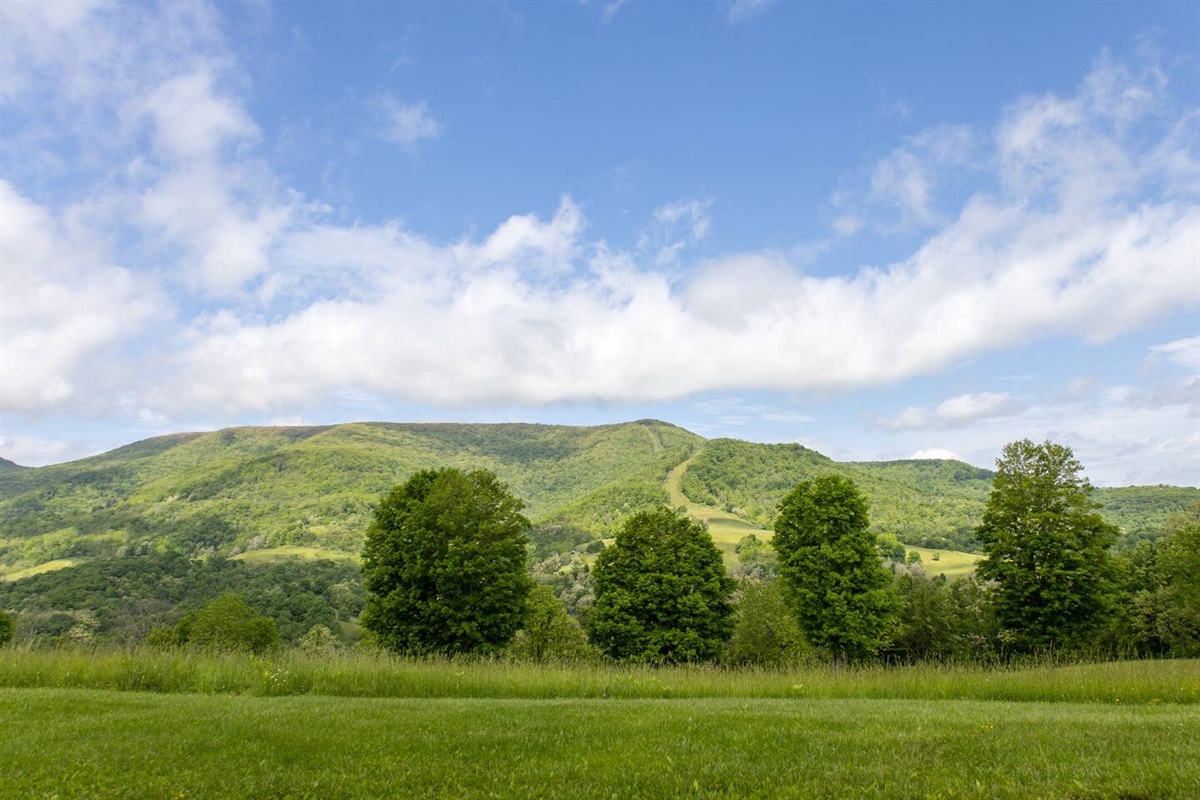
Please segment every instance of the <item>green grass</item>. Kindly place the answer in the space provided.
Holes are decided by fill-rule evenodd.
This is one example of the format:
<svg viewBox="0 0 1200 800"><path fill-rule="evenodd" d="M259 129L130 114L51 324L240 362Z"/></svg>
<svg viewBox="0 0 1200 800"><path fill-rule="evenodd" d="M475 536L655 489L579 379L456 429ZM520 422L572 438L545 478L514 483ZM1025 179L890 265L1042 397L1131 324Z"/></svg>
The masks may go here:
<svg viewBox="0 0 1200 800"><path fill-rule="evenodd" d="M252 563L282 560L286 559L315 560L325 559L332 560L359 560L355 554L321 547L309 546L284 546L245 552L231 557L231 560L243 561Z"/></svg>
<svg viewBox="0 0 1200 800"><path fill-rule="evenodd" d="M1192 798L1200 787L1200 710L1196 707L821 699L800 701L731 699L665 700L358 699L321 697L251 698L216 695L160 695L65 689L0 689L0 759L5 797L295 797L529 797L1026 798Z"/></svg>
<svg viewBox="0 0 1200 800"><path fill-rule="evenodd" d="M823 666L780 672L693 667L659 669L597 664L542 666L493 661L401 658L379 653L306 655L290 651L269 659L179 651L45 650L11 648L0 651L0 795L6 797L294 797L477 797L1048 798L1192 798L1200 788L1200 661L1153 661L998 669L941 666L838 668Z"/></svg>
<svg viewBox="0 0 1200 800"><path fill-rule="evenodd" d="M981 555L950 550L944 550L907 546L905 551L915 551L921 555L923 568L931 575L945 574L947 578L952 580L968 576L974 573L977 563L982 557Z"/></svg>
<svg viewBox="0 0 1200 800"><path fill-rule="evenodd" d="M78 688L197 693L225 693L272 696L305 694L400 698L587 699L668 699L673 698L978 700L1024 702L1071 702L1125 704L1200 704L1200 660L1172 660L988 669L976 666L931 665L839 668L823 665L781 671L692 666L657 668L607 664L534 665L504 661L399 657L377 652L345 652L319 656L289 650L271 658L197 653L193 651L8 648L0 653L0 688Z"/></svg>
<svg viewBox="0 0 1200 800"><path fill-rule="evenodd" d="M752 533L765 540L773 537L773 531L767 530L750 523L735 515L715 507L694 502L681 491L682 479L689 469L703 454L702 450L671 470L664 483L668 496L670 505L674 508L684 507L689 516L706 524L715 544L721 551L726 564L736 563L736 546L741 539Z"/></svg>
<svg viewBox="0 0 1200 800"><path fill-rule="evenodd" d="M34 566L0 575L0 581L15 581L41 574L52 572L72 567L82 562L85 559L63 559L52 560Z"/></svg>

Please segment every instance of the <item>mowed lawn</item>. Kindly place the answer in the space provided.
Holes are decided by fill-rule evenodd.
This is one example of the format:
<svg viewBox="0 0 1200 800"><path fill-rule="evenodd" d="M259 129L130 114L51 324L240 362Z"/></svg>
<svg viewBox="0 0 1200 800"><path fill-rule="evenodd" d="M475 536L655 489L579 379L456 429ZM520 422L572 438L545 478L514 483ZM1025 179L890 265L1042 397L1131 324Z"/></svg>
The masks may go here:
<svg viewBox="0 0 1200 800"><path fill-rule="evenodd" d="M631 700L407 699L161 694L83 689L0 689L0 794L5 797L220 798L462 797L625 798L696 797L824 798L1194 798L1200 796L1200 706L1172 704L1102 704L850 699L751 700L743 699Z"/></svg>

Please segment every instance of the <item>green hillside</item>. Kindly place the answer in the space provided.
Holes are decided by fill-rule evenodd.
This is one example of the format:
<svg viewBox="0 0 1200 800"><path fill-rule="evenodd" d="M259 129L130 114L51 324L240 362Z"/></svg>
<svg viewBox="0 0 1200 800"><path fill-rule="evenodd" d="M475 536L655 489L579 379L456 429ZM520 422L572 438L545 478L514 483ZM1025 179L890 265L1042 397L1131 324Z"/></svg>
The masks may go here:
<svg viewBox="0 0 1200 800"><path fill-rule="evenodd" d="M744 533L771 526L777 501L800 480L829 472L856 480L871 501L872 526L911 545L957 550L976 549L973 534L990 487L991 472L956 461L837 462L799 445L766 445L723 439L709 441L665 422L645 421L591 428L524 424L491 425L359 423L320 427L244 428L156 437L91 458L43 468L0 468L0 576L98 557L170 552L189 555L290 552L279 548L315 548L357 555L373 509L382 494L420 468L447 466L491 469L523 499L536 526L531 536L539 554L598 545L595 540L610 537L630 513L669 502L708 522L720 545L729 552ZM1123 528L1126 542L1155 535L1167 518L1200 499L1200 490L1175 487L1128 487L1097 491L1107 516Z"/></svg>
<svg viewBox="0 0 1200 800"><path fill-rule="evenodd" d="M710 441L683 477L681 491L693 502L720 507L763 528L771 528L778 501L800 481L827 474L840 474L856 481L870 500L872 525L879 533L890 532L906 543L968 551L978 546L971 531L978 521L991 484L992 473L961 462L936 460L839 463L798 444L763 445L728 439Z"/></svg>
<svg viewBox="0 0 1200 800"><path fill-rule="evenodd" d="M778 502L799 481L830 473L843 475L857 482L870 501L872 527L879 533L894 533L900 541L913 545L976 552L979 544L973 534L989 494L994 473L954 460L908 460L885 462L837 462L798 444L765 445L727 439L709 441L683 476L680 488L691 502L720 508L765 529L771 527ZM1134 487L1096 489L1093 497L1102 504L1101 514L1123 530L1118 546L1128 546L1140 538L1153 538L1171 515L1180 513L1200 500L1200 489L1168 486L1138 486Z"/></svg>
<svg viewBox="0 0 1200 800"><path fill-rule="evenodd" d="M526 514L536 522L566 519L587 540L609 534L630 512L667 501L662 485L669 471L703 443L702 438L666 423L647 421L591 428L518 424L482 425L359 423L325 427L245 428L158 437L67 464L0 472L0 569L6 572L62 558L172 551L193 554L238 552L295 545L315 545L356 554L375 504L383 493L421 467L451 466L492 470L527 503Z"/></svg>

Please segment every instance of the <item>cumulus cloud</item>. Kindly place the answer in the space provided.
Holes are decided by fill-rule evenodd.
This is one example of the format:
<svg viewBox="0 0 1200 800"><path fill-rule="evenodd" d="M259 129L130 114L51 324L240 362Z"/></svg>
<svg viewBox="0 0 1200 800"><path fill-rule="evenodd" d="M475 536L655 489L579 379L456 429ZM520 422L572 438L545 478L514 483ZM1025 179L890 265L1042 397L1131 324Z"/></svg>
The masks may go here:
<svg viewBox="0 0 1200 800"><path fill-rule="evenodd" d="M820 391L883 385L940 370L973 356L1053 336L1105 340L1168 315L1198 308L1195 265L1200 259L1196 116L1164 108L1161 73L1101 59L1073 94L1023 97L1005 109L991 129L940 126L913 137L868 173L864 218L880 206L929 230L924 242L905 258L840 276L810 272L810 260L788 252L741 252L689 263L687 247L707 239L713 201L688 197L660 206L646 223L645 244L623 252L589 231L584 208L566 196L536 214L524 209L482 235L438 242L394 219L351 224L287 187L257 155L261 133L247 110L247 82L204 4L72 6L70 12L28 9L72 4L1 4L3 107L72 136L71 162L86 183L77 197L33 197L6 184L4 216L4 402L8 408L36 411L110 394L129 408L172 419L250 413L288 417L323 399L354 396L458 406L649 401L748 390ZM897 431L955 427L1015 414L1022 404L1006 394L980 393L905 411L888 423ZM405 147L442 131L427 108L379 95L380 130ZM983 188L951 206L939 191L964 164L984 175ZM17 139L6 143L19 165L50 163L57 148ZM138 373L91 369L135 347L145 351ZM90 169L81 152L115 154L124 171ZM786 410L748 408L726 413L788 414ZM152 316L161 297L171 297L165 317ZM845 236L864 222L847 219ZM123 259L106 256L119 242Z"/></svg>
<svg viewBox="0 0 1200 800"><path fill-rule="evenodd" d="M984 393L964 394L949 398L932 410L914 406L907 408L893 418L882 418L877 421L881 428L893 431L964 427L987 419L1018 414L1023 410L1023 404L1013 398L1007 393Z"/></svg>
<svg viewBox="0 0 1200 800"><path fill-rule="evenodd" d="M139 333L140 328L158 315L157 306L161 300L154 286L114 263L84 235L57 222L47 210L18 193L8 182L0 180L0 327L0 410L40 412L77 399L87 404L90 393L112 368L97 363L117 344ZM80 383L89 380L93 383L80 389Z"/></svg>

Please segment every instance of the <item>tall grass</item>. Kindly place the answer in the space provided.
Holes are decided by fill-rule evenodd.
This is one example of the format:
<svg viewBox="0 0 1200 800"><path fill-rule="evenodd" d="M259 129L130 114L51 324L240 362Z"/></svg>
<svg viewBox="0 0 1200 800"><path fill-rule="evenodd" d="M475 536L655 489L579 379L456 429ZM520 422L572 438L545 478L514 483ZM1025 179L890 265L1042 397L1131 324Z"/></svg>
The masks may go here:
<svg viewBox="0 0 1200 800"><path fill-rule="evenodd" d="M721 698L839 698L1072 702L1124 704L1200 704L1200 660L1137 661L1057 666L1048 664L997 668L945 665L835 667L826 665L782 670L732 669L709 666L648 667L607 664L533 664L494 660L401 657L379 652L349 652L314 655L290 650L265 659L247 655L155 650L5 648L0 651L0 688L85 688L174 693L415 698L618 699Z"/></svg>

